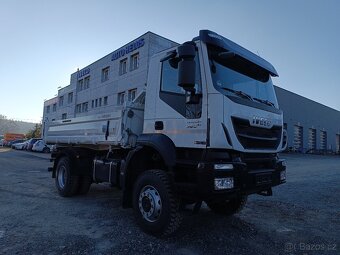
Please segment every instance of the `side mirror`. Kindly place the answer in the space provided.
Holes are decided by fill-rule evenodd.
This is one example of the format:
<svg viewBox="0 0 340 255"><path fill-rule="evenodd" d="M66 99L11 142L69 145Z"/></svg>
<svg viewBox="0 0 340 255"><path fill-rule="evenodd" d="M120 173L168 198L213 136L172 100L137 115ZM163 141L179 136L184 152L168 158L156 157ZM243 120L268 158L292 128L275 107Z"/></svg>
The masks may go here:
<svg viewBox="0 0 340 255"><path fill-rule="evenodd" d="M178 47L178 56L180 60L178 64L178 86L182 87L183 89L187 91L191 91L194 89L195 85L195 81L196 73L195 75L196 67L195 61L194 59L196 55L196 47L194 43L192 42L186 42Z"/></svg>

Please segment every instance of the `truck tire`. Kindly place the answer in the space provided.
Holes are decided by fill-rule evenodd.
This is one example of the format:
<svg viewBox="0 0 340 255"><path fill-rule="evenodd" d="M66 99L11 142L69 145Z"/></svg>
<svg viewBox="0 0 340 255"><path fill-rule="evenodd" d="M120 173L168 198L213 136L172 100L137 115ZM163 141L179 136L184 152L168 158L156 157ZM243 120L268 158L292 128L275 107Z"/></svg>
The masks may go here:
<svg viewBox="0 0 340 255"><path fill-rule="evenodd" d="M133 207L138 225L147 233L157 236L168 236L174 233L178 228L182 220L182 216L179 209L180 205L180 202L174 191L172 184L167 173L161 170L148 170L139 176L134 186L133 195Z"/></svg>
<svg viewBox="0 0 340 255"><path fill-rule="evenodd" d="M79 186L77 194L82 195L83 195L87 194L89 190L92 183L92 179L91 176L89 176L83 175L85 176L80 176L79 179Z"/></svg>
<svg viewBox="0 0 340 255"><path fill-rule="evenodd" d="M56 174L55 183L59 194L63 197L69 197L74 195L77 193L79 186L79 176L75 176L71 174L71 168L70 159L67 157L62 157L58 162L56 170Z"/></svg>
<svg viewBox="0 0 340 255"><path fill-rule="evenodd" d="M229 215L227 216L232 215L241 211L245 205L247 201L247 196L240 196L238 197L233 199L222 201L206 201L207 204L210 209L214 212L218 214Z"/></svg>

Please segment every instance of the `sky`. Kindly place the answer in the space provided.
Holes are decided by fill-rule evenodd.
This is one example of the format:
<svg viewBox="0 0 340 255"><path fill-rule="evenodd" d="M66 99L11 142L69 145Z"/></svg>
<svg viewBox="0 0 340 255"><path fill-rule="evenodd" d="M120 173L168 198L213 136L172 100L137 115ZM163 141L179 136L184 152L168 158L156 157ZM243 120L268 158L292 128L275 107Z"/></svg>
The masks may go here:
<svg viewBox="0 0 340 255"><path fill-rule="evenodd" d="M205 1L201 0L141 1L79 0L0 0L0 113L14 119L37 122L41 121L44 100L51 98L57 94L58 87L63 87L69 85L71 73L84 67L129 42L148 31L153 32L180 43L190 40L197 35L200 29L210 29L254 52L272 63L280 75L273 79L274 84L328 106L340 110L340 1L336 0L315 1L311 0L239 0Z"/></svg>

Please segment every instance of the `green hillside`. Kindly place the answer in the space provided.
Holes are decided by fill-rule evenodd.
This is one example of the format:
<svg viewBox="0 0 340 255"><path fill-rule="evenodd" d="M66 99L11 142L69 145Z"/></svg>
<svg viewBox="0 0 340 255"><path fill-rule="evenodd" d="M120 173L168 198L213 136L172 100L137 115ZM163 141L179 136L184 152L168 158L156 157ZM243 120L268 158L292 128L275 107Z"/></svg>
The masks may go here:
<svg viewBox="0 0 340 255"><path fill-rule="evenodd" d="M6 133L18 133L25 134L32 129L33 129L36 123L25 122L21 121L17 121L9 119L8 120L6 116L0 114L0 135L2 135Z"/></svg>

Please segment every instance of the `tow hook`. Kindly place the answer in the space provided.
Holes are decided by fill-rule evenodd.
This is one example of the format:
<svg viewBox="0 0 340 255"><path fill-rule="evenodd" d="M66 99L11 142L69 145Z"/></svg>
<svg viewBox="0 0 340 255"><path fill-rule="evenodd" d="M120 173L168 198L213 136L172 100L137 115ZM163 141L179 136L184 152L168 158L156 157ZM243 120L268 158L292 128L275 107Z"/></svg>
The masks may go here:
<svg viewBox="0 0 340 255"><path fill-rule="evenodd" d="M257 193L258 194L264 196L272 196L272 188L270 188L266 190L263 190Z"/></svg>

